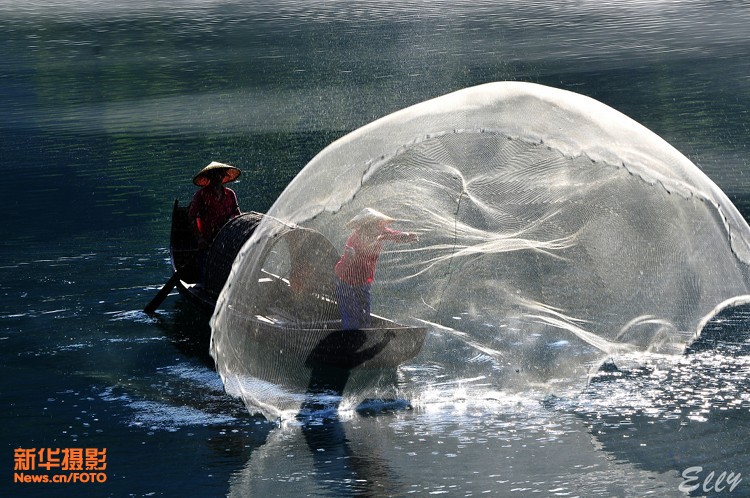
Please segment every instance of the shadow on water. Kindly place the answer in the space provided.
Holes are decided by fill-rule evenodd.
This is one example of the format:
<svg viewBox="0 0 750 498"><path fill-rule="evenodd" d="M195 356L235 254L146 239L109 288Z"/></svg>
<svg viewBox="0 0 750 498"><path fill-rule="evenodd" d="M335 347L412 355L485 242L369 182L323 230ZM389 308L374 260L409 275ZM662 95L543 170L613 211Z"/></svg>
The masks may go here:
<svg viewBox="0 0 750 498"><path fill-rule="evenodd" d="M331 409L337 410L352 371L365 362L372 359L385 349L388 344L395 336L395 332L388 330L380 342L360 352L360 348L367 342L367 331L353 330L348 331L336 330L325 336L313 349L305 360L305 365L311 369L310 380L306 391L305 400L298 415L298 419L309 412Z"/></svg>

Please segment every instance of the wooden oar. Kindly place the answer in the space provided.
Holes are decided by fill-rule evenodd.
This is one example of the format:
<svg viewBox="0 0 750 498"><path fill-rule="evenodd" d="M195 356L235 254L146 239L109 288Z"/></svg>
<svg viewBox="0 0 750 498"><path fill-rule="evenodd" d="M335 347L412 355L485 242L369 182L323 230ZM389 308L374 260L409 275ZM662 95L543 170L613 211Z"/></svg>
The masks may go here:
<svg viewBox="0 0 750 498"><path fill-rule="evenodd" d="M177 284L180 278L179 271L175 271L173 274L156 295L145 307L144 312L152 315Z"/></svg>

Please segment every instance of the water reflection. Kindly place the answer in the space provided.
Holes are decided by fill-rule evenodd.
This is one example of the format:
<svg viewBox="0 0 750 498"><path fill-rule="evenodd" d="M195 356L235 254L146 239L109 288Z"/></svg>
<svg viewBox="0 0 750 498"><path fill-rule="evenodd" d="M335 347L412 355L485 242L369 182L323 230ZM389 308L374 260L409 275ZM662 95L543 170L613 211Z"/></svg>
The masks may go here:
<svg viewBox="0 0 750 498"><path fill-rule="evenodd" d="M707 92L724 92L727 78L714 79L704 65L716 65L716 57L744 56L749 45L745 33L750 13L739 4L715 6L713 1L692 1L663 3L585 2L573 5L544 2L342 2L256 2L237 4L160 1L149 5L113 6L72 1L0 6L9 50L7 87L14 88L5 126L129 134L240 133L244 132L350 130L407 105L466 86L494 80L529 79L596 92L597 88L587 84L587 72L655 68L654 78L640 82L631 78L624 100L641 93L697 96L696 87L708 78ZM721 69L737 74L730 80L748 85L742 66L724 64ZM31 89L25 82L25 67L39 73ZM670 67L684 63L687 71L670 74Z"/></svg>
<svg viewBox="0 0 750 498"><path fill-rule="evenodd" d="M400 108L467 86L498 80L526 80L577 91L603 101L644 123L698 163L728 194L750 191L744 145L750 141L750 132L743 121L750 91L746 57L750 42L745 34L750 12L741 3L688 0L673 2L499 2L482 1L248 2L164 0L118 4L72 0L24 2L1 0L0 102L0 142L10 183L24 184L33 175L34 183L23 195L11 191L9 202L17 206L5 221L11 232L37 238L51 233L25 221L48 218L64 232L138 225L167 219L172 198L191 193L189 172L217 158L252 172L238 188L247 209L265 212L281 190L314 154L337 137ZM65 216L47 208L68 203Z"/></svg>
<svg viewBox="0 0 750 498"><path fill-rule="evenodd" d="M609 368L594 379L585 392L571 392L569 397L542 399L530 393L503 396L493 400L468 399L420 404L417 408L367 416L361 412L316 411L290 424L284 424L269 436L267 443L251 455L245 467L232 478L230 495L306 493L317 496L406 494L412 492L462 494L521 494L607 496L686 496L679 486L692 484L681 476L684 471L697 478L702 486L714 471L709 487L716 492L717 478L724 472L724 495L729 495L727 480L733 472L736 485L733 496L747 495L746 477L737 482L740 474L747 476L745 437L750 428L747 376L750 332L743 330L747 311L727 310L709 325L705 336L686 357L653 357L649 364L619 361L619 369ZM702 496L707 492L696 488L689 495Z"/></svg>
<svg viewBox="0 0 750 498"><path fill-rule="evenodd" d="M335 415L331 418L308 418L303 421L301 427L302 436L312 456L315 478L326 493L337 496L383 496L394 492L400 485L399 476L386 459L374 447L353 449L347 436L344 424Z"/></svg>
<svg viewBox="0 0 750 498"><path fill-rule="evenodd" d="M645 367L612 369L597 376L585 394L572 408L585 422L601 449L619 461L630 463L640 469L678 476L693 496L702 496L709 492L729 491L729 484L715 481L723 473L736 476L749 475L745 436L750 430L750 399L747 372L750 365L750 331L747 327L748 308L744 307L724 311L707 325L702 336L682 358L651 358ZM737 496L746 496L747 488L736 483ZM692 489L696 482L703 486L705 481L707 487ZM683 477L683 472L692 478L689 482Z"/></svg>
<svg viewBox="0 0 750 498"><path fill-rule="evenodd" d="M584 495L595 497L655 495L664 496L683 496L677 490L680 481L674 473L664 474L633 466L627 461L615 461L593 446L585 426L573 416L540 407L539 403L530 399L516 398L490 405L468 403L449 404L423 409L368 416L347 412L335 421L324 417L303 424L284 425L268 436L268 442L252 454L245 466L230 482L230 496L268 495L283 496L288 494L322 496L434 494L467 495L487 493L502 496L513 494L551 496Z"/></svg>

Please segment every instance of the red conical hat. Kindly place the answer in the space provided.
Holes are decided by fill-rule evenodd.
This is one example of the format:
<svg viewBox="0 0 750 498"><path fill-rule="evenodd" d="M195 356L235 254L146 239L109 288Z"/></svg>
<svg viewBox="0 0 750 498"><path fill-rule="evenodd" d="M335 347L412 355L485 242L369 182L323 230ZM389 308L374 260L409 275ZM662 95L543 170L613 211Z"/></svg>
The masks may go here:
<svg viewBox="0 0 750 498"><path fill-rule="evenodd" d="M214 161L200 171L193 179L193 183L197 186L204 187L210 184L210 179L209 177L211 172L217 170L224 170L224 176L222 180L223 184L236 180L241 175L241 171L239 168L226 164Z"/></svg>

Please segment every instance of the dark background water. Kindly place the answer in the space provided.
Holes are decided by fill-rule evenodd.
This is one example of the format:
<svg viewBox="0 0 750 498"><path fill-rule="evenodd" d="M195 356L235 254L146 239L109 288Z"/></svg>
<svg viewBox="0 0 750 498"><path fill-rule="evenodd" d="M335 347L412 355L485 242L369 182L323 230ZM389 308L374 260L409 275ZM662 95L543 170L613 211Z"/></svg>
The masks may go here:
<svg viewBox="0 0 750 498"><path fill-rule="evenodd" d="M234 164L245 170L235 188L243 210L264 211L308 160L334 139L391 111L468 86L499 80L529 81L572 90L598 99L651 128L700 166L747 214L750 196L748 105L750 101L750 6L734 1L604 2L582 1L532 2L342 2L137 1L117 3L0 1L0 161L4 182L0 256L0 343L2 347L0 495L96 494L118 496L417 493L525 495L531 493L592 496L678 495L679 473L691 465L750 474L745 447L749 440L747 367L743 335L749 323L740 312L719 326L740 349L700 352L662 369L666 377L618 379L578 400L539 403L532 397L466 405L466 400L373 416L358 413L314 431L281 427L247 415L242 404L226 396L205 352L206 319L173 295L156 319L139 312L169 275L166 250L173 199L189 200L192 176L212 159ZM107 447L109 480L103 485L13 485L14 448ZM749 495L746 481L735 492Z"/></svg>

